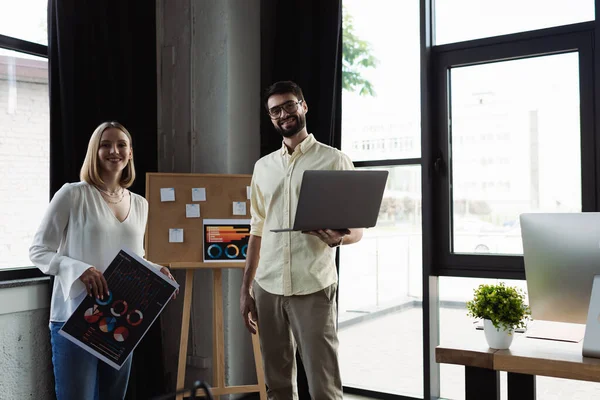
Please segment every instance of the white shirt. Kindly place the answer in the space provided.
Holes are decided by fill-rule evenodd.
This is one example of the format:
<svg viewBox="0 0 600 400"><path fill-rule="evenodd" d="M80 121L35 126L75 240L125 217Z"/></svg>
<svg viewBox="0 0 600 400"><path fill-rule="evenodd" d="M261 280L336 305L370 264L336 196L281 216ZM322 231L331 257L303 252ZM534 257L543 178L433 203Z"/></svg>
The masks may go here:
<svg viewBox="0 0 600 400"><path fill-rule="evenodd" d="M352 162L348 156L336 149L318 142L311 133L295 149L291 156L284 144L281 149L263 157L255 165L252 179L251 202L251 234L262 237L259 262L255 277L256 282L267 292L284 296L310 294L323 289L338 281L335 263L335 250L316 237L298 232L272 233L271 229L292 227L295 216L302 177L305 170L347 170L354 169Z"/></svg>
<svg viewBox="0 0 600 400"><path fill-rule="evenodd" d="M29 250L30 259L43 273L56 276L51 301L50 321L63 322L67 320L87 294L84 285L79 279L83 272L92 266L103 273L113 259L123 247L142 257L144 256L143 240L147 221L148 205L146 199L131 192L129 214L122 223L118 220L97 189L85 182L78 182L64 185L53 197Z"/></svg>

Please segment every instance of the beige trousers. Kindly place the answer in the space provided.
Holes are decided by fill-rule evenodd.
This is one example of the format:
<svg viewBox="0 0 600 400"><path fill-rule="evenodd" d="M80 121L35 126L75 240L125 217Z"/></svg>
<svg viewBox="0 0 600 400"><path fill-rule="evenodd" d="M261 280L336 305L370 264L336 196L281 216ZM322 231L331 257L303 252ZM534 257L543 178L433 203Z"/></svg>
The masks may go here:
<svg viewBox="0 0 600 400"><path fill-rule="evenodd" d="M343 400L341 377L338 360L338 341L336 327L337 311L335 298L337 283L315 293L307 295L289 296L276 295L266 292L254 281L253 290L258 317L258 326L260 330L260 341L269 400L298 400L295 353L298 347L305 369L312 400Z"/></svg>

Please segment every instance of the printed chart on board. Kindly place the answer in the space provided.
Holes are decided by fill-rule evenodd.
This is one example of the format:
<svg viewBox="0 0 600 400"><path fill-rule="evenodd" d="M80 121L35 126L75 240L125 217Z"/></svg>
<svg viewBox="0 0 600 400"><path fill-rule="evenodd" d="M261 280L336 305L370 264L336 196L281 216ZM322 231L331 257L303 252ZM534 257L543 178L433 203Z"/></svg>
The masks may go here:
<svg viewBox="0 0 600 400"><path fill-rule="evenodd" d="M250 220L242 219L203 219L204 231L204 262L245 262L248 244L250 234Z"/></svg>

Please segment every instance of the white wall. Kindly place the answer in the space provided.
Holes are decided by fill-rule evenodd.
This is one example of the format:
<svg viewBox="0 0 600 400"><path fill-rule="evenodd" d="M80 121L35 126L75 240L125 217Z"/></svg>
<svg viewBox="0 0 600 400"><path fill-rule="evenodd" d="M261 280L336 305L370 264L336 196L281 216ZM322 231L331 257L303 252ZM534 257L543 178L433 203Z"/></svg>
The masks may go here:
<svg viewBox="0 0 600 400"><path fill-rule="evenodd" d="M4 288L0 288L0 354L0 399L25 399L29 398L41 400L54 399L52 366L48 324L49 318L49 285L47 279L41 283L25 286Z"/></svg>

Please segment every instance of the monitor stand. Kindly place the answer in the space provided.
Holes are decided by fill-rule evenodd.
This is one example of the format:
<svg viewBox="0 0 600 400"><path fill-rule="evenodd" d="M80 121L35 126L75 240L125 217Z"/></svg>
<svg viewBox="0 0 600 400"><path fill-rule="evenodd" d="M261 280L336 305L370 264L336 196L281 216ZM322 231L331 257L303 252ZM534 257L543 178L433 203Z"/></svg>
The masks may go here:
<svg viewBox="0 0 600 400"><path fill-rule="evenodd" d="M594 277L588 312L587 320L582 353L584 357L589 357L600 358L600 275L593 276Z"/></svg>

